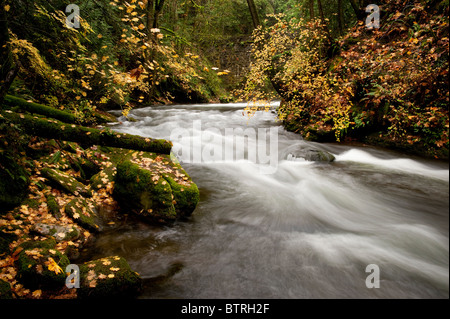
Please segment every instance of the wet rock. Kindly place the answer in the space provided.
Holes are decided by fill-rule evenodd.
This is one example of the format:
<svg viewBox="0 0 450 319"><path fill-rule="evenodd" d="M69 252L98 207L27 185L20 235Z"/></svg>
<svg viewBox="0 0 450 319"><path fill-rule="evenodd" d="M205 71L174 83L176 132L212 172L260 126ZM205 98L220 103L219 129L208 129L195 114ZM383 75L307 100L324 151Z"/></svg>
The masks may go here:
<svg viewBox="0 0 450 319"><path fill-rule="evenodd" d="M133 298L138 294L142 286L142 280L136 272L132 271L129 265L125 259L118 256L113 256L87 262L80 266L80 289L78 289L78 298L95 298L116 297Z"/></svg>
<svg viewBox="0 0 450 319"><path fill-rule="evenodd" d="M333 162L335 159L334 155L326 151L315 149L307 148L309 149L303 149L296 151L292 152L289 154L287 159L290 160L302 159L307 161L320 162Z"/></svg>
<svg viewBox="0 0 450 319"><path fill-rule="evenodd" d="M60 225L41 223L35 223L32 228L31 231L39 234L46 237L50 237L50 236L54 237L56 241L60 242L61 241L74 241L79 238L81 234L80 230L75 227L71 226Z"/></svg>

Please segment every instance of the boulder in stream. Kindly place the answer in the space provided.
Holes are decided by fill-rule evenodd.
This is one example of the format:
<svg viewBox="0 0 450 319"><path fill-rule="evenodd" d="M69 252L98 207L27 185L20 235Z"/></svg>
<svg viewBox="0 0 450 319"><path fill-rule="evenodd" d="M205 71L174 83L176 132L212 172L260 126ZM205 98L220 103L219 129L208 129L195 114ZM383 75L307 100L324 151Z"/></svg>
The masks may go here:
<svg viewBox="0 0 450 319"><path fill-rule="evenodd" d="M335 159L334 155L326 151L310 148L305 148L298 150L294 151L289 154L287 159L289 160L302 159L307 161L320 162L333 162Z"/></svg>
<svg viewBox="0 0 450 319"><path fill-rule="evenodd" d="M128 263L124 258L117 256L112 256L90 261L85 263L80 266L80 289L78 289L78 297L83 299L86 298L91 298L120 297L131 298L135 297L141 289L142 281L138 273L132 271Z"/></svg>
<svg viewBox="0 0 450 319"><path fill-rule="evenodd" d="M153 222L164 223L173 221L178 218L190 216L195 209L199 199L199 191L196 185L180 165L172 162L169 156L165 155L158 155L150 153L135 153L134 156L129 157L118 165L113 195L121 206L122 210L133 212Z"/></svg>

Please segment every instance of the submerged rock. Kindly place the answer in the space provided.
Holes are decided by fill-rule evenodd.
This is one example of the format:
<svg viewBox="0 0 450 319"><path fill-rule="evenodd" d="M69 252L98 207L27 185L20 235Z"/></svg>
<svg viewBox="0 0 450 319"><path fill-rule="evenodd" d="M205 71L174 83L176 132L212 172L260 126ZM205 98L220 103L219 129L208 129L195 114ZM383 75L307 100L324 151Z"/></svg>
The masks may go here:
<svg viewBox="0 0 450 319"><path fill-rule="evenodd" d="M94 298L117 297L133 298L141 291L142 280L136 272L132 271L129 265L125 259L118 256L113 256L87 262L80 266L80 289L78 289L78 298Z"/></svg>
<svg viewBox="0 0 450 319"><path fill-rule="evenodd" d="M308 148L309 149L303 149L296 151L292 152L289 154L287 159L290 160L302 159L307 161L320 162L333 162L335 159L334 155L326 151L316 149L312 149Z"/></svg>

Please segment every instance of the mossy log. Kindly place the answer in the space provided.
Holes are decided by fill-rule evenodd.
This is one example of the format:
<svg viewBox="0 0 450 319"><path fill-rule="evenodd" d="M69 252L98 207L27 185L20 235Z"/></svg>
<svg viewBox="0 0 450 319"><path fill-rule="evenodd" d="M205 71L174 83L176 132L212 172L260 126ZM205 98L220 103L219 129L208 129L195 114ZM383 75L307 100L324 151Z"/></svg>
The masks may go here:
<svg viewBox="0 0 450 319"><path fill-rule="evenodd" d="M73 124L71 123L76 123L77 119L75 115L71 114L71 113L56 109L55 108L40 104L26 101L26 100L10 95L6 95L4 99L3 103L11 107L18 107L20 110L36 114L44 115L44 116L53 118L59 120L63 122Z"/></svg>
<svg viewBox="0 0 450 319"><path fill-rule="evenodd" d="M97 145L151 152L161 154L170 154L173 145L172 142L165 140L148 138L122 133L118 133L114 132L109 129L101 129L103 130L76 125L75 124L69 125L60 121L52 119L47 119L40 117L17 113L8 110L0 113L0 123L6 119L18 125L27 133L31 135L80 143L85 146Z"/></svg>
<svg viewBox="0 0 450 319"><path fill-rule="evenodd" d="M56 119L66 123L73 124L77 123L78 121L77 117L73 114L69 112L61 110L45 105L33 102L29 102L23 99L10 95L6 95L4 99L3 104L11 107L18 107L20 110L35 114L37 114ZM108 113L96 111L93 115L97 124L104 124L117 121L116 117Z"/></svg>

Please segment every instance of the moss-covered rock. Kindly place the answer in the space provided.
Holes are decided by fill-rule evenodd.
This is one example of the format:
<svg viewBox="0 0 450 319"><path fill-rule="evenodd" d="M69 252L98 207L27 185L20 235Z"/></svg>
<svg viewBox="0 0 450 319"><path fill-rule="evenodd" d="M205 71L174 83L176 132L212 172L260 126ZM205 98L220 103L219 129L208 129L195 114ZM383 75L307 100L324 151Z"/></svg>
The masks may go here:
<svg viewBox="0 0 450 319"><path fill-rule="evenodd" d="M174 221L177 216L173 203L173 199L172 190L169 183L158 174L149 170L143 169L140 166L129 161L118 164L113 195L123 209L131 211L149 220L159 222L165 222Z"/></svg>
<svg viewBox="0 0 450 319"><path fill-rule="evenodd" d="M80 289L78 289L78 298L95 298L116 297L133 298L138 294L141 288L142 282L141 278L136 272L132 271L129 265L125 259L118 256L113 256L87 262L80 266Z"/></svg>
<svg viewBox="0 0 450 319"><path fill-rule="evenodd" d="M116 174L117 170L116 166L111 165L111 166L105 168L98 173L91 177L90 182L91 188L95 190L106 187L109 183L113 182Z"/></svg>
<svg viewBox="0 0 450 319"><path fill-rule="evenodd" d="M164 179L170 184L174 198L174 206L178 216L182 217L186 217L190 216L195 209L198 203L200 198L200 194L197 185L195 185L185 171L184 173L177 173L180 175L178 177L182 179L186 177L186 180L181 181L171 174L164 175ZM181 172L181 165L180 167L180 171L175 172Z"/></svg>
<svg viewBox="0 0 450 319"><path fill-rule="evenodd" d="M130 152L121 155L123 161L118 165L113 196L117 199L121 206L125 210L134 212L144 217L153 221L164 222L172 221L181 217L190 216L197 206L199 199L199 191L196 185L179 163L174 163L169 156L143 152Z"/></svg>
<svg viewBox="0 0 450 319"><path fill-rule="evenodd" d="M65 210L66 214L72 218L77 224L86 229L95 232L103 231L103 227L101 219L98 215L96 209L93 204L89 201L83 198L76 198L71 201L65 206Z"/></svg>
<svg viewBox="0 0 450 319"><path fill-rule="evenodd" d="M57 186L62 189L77 196L81 195L87 197L91 197L92 193L90 189L85 185L77 181L76 179L69 175L56 169L46 168L41 169L41 174L50 181Z"/></svg>
<svg viewBox="0 0 450 319"><path fill-rule="evenodd" d="M11 287L9 283L5 281L0 279L0 299L13 299Z"/></svg>
<svg viewBox="0 0 450 319"><path fill-rule="evenodd" d="M46 289L44 290L59 289L65 286L65 277L66 279L65 269L70 263L69 259L66 256L55 249L56 243L54 239L47 240L38 242L34 241L25 242L20 246L23 250L19 254L17 261L15 262L17 269L17 278L24 286L30 289Z"/></svg>

